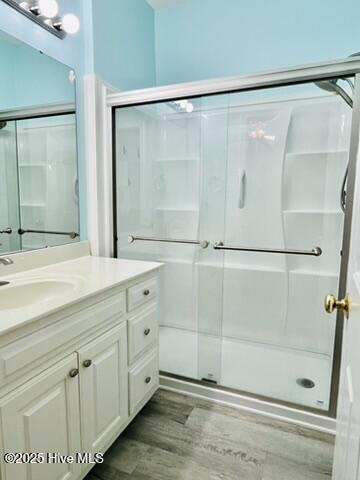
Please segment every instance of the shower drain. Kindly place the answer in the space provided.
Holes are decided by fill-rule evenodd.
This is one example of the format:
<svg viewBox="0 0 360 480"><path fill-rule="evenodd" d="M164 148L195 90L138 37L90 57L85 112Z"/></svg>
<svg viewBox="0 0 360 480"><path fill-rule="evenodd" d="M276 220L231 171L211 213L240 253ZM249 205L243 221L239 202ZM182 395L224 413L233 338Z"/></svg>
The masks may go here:
<svg viewBox="0 0 360 480"><path fill-rule="evenodd" d="M315 383L310 379L306 378L298 378L296 381L297 384L302 387L307 389L311 389L315 387Z"/></svg>

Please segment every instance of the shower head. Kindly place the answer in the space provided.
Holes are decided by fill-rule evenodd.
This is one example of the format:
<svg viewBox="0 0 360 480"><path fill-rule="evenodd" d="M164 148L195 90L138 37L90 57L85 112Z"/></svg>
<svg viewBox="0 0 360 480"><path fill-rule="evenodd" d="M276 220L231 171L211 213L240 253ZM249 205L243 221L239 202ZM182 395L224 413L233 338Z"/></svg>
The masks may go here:
<svg viewBox="0 0 360 480"><path fill-rule="evenodd" d="M352 108L353 108L353 101L349 94L338 84L338 79L333 79L331 80L322 80L315 82L316 86L328 92L336 93L337 94ZM342 79L347 82L350 86L353 91L353 84L348 78Z"/></svg>
<svg viewBox="0 0 360 480"><path fill-rule="evenodd" d="M320 88L326 91L331 92L336 92L337 80L322 80L314 83Z"/></svg>
<svg viewBox="0 0 360 480"><path fill-rule="evenodd" d="M1 130L7 126L7 122L5 121L0 121L0 130Z"/></svg>
<svg viewBox="0 0 360 480"><path fill-rule="evenodd" d="M349 94L338 84L339 79L331 79L329 80L322 80L315 82L316 86L325 91L335 93L339 95L352 109L353 107L353 100ZM349 165L347 165L341 187L340 202L341 209L345 214L346 206L347 188L346 188L349 170ZM348 77L340 79L346 82L349 86L351 90L352 94L354 94L354 84ZM349 56L351 57L360 56L360 52L357 52Z"/></svg>

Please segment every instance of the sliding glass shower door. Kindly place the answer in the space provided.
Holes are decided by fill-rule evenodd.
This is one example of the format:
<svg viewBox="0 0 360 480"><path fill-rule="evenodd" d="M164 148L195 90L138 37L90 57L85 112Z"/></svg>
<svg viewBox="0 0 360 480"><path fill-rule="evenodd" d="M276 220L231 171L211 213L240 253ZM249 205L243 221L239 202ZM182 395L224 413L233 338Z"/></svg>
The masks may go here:
<svg viewBox="0 0 360 480"><path fill-rule="evenodd" d="M323 312L323 297L338 290L344 214L340 206L347 163L352 108L340 96L328 93L314 84L301 85L120 108L116 110L116 202L117 253L119 257L158 260L164 263L160 283L160 368L166 373L203 381L255 395L328 411L329 407L335 336L335 321Z"/></svg>
<svg viewBox="0 0 360 480"><path fill-rule="evenodd" d="M60 235L55 232L79 232L78 203L78 187L76 133L76 116L72 113L13 120L0 121L0 253L29 250L70 243L78 238L69 238L68 234Z"/></svg>
<svg viewBox="0 0 360 480"><path fill-rule="evenodd" d="M184 110L179 104L170 102L120 109L116 112L116 147L117 243L118 256L137 259L159 260L164 263L160 280L160 286L161 362L161 370L192 378L198 378L198 343L197 338L198 326L197 309L198 289L197 268L201 247L196 243L199 238L201 187L201 135L202 129L201 100L192 100L191 107L195 111L184 115ZM172 354L176 343L180 346L176 355ZM194 243L183 243L172 241L178 239ZM135 239L132 243L127 242L130 236Z"/></svg>

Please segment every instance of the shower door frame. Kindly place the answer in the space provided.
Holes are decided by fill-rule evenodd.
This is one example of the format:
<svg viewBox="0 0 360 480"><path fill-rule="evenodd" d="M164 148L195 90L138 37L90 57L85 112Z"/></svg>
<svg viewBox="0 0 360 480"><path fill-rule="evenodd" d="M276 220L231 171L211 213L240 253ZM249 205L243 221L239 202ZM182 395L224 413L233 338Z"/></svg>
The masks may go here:
<svg viewBox="0 0 360 480"><path fill-rule="evenodd" d="M112 133L111 145L112 169L107 168L107 179L112 186L113 201L112 210L108 209L107 214L112 217L113 227L112 246L103 246L117 258L117 228L116 167L116 110L123 107L131 107L162 102L234 93L301 84L353 76L354 80L354 104L352 114L349 153L349 172L347 188L347 204L343 230L342 251L339 280L338 298L342 298L346 295L348 266L356 172L360 133L360 58L351 57L341 60L321 63L263 72L257 74L223 78L206 81L199 81L111 94L107 96L106 116ZM337 311L330 393L329 409L325 411L278 399L232 389L218 385L216 389L221 390L262 401L269 402L294 409L332 418L336 418L340 374L343 331L343 312ZM191 379L184 380L211 388L207 383ZM169 375L169 377L182 378L175 375Z"/></svg>

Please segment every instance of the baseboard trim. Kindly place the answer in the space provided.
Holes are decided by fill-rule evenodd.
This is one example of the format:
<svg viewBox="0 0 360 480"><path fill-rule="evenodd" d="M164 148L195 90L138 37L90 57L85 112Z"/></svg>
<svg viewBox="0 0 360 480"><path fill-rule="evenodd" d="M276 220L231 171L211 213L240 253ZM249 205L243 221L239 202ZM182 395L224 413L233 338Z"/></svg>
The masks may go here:
<svg viewBox="0 0 360 480"><path fill-rule="evenodd" d="M212 401L218 403L241 409L291 423L318 431L335 435L336 429L336 420L332 418L296 409L235 393L222 390L211 385L206 386L188 381L161 375L160 378L160 387L163 389Z"/></svg>

